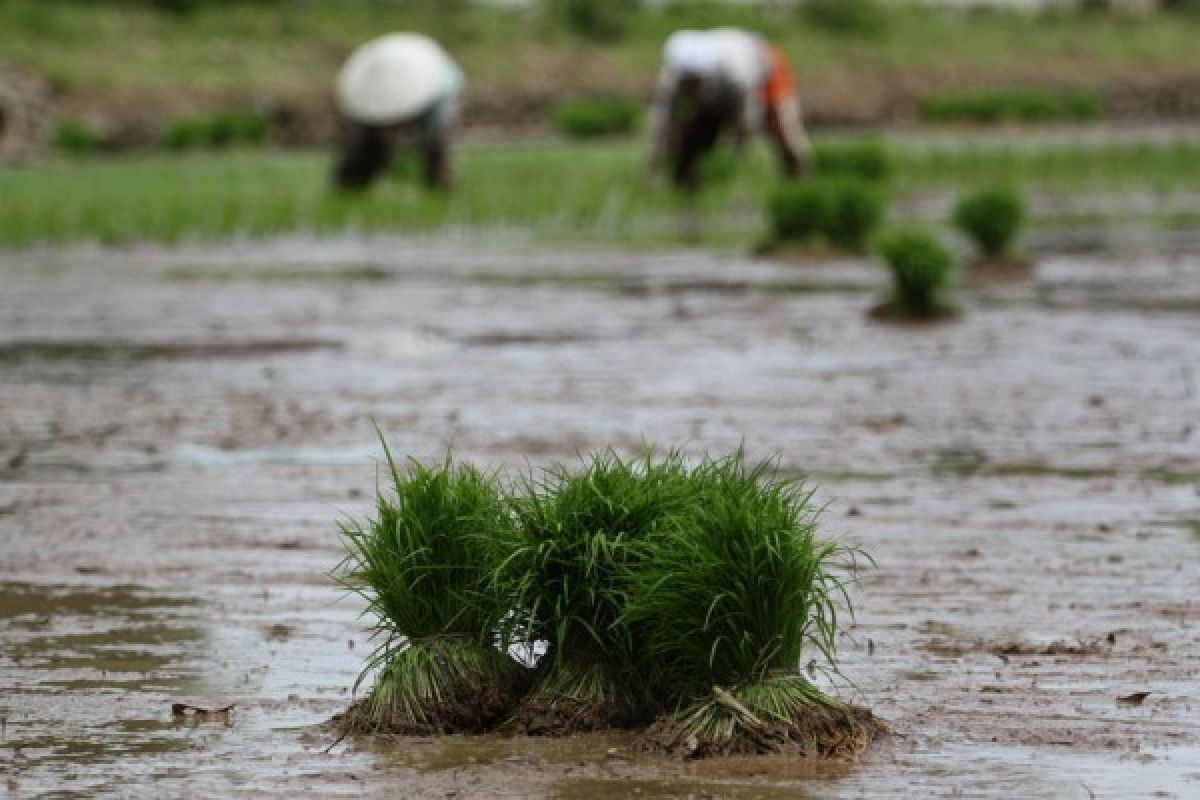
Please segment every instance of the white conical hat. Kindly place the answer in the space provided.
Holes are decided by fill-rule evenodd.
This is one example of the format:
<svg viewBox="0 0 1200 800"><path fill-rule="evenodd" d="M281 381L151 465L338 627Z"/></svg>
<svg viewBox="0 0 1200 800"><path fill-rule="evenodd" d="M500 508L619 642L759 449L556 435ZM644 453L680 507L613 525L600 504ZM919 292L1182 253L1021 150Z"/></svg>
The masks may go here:
<svg viewBox="0 0 1200 800"><path fill-rule="evenodd" d="M440 97L450 83L450 76L457 69L449 57L435 41L423 35L411 33L396 33L382 36L363 45L352 54L342 68L337 81L337 104L342 113L353 120L370 124L388 124L397 122L425 111Z"/></svg>

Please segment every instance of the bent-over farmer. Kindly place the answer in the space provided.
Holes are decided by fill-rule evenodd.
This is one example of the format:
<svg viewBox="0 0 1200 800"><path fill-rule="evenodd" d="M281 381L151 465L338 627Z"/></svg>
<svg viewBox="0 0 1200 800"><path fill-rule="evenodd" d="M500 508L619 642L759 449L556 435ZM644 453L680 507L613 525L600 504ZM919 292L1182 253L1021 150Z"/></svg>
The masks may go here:
<svg viewBox="0 0 1200 800"><path fill-rule="evenodd" d="M650 123L652 140L647 175L652 177L666 159L672 181L677 188L693 190L699 187L699 167L703 157L715 148L723 132L729 132L738 148L755 132L763 130L776 151L783 173L796 177L806 169L810 147L803 128L791 70L783 53L757 34L729 27L705 31L679 30L668 38L664 50L664 63L658 77Z"/></svg>
<svg viewBox="0 0 1200 800"><path fill-rule="evenodd" d="M387 168L399 144L417 145L423 158L425 183L431 187L447 187L450 182L450 140L458 120L463 82L462 71L434 40L416 33L393 33L376 38L357 49L341 68L336 87L336 102L342 125L340 151L334 174L335 185L343 189L362 189Z"/></svg>

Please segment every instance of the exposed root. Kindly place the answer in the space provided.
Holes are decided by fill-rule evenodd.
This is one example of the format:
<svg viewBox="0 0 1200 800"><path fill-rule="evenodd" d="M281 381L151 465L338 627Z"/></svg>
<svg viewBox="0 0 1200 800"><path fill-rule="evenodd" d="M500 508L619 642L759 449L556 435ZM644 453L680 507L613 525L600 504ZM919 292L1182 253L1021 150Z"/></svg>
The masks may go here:
<svg viewBox="0 0 1200 800"><path fill-rule="evenodd" d="M942 303L922 313L916 313L898 305L891 301L886 301L871 308L868 313L868 317L873 320L894 324L914 326L923 326L957 320L961 315L962 311L959 306L947 303Z"/></svg>
<svg viewBox="0 0 1200 800"><path fill-rule="evenodd" d="M784 753L808 757L847 759L856 757L867 749L873 740L887 731L886 725L867 709L852 705L832 705L805 704L788 722L764 721L756 715L747 716L740 714L733 733L728 738L701 735L693 732L676 716L664 715L645 731L644 742L646 749L694 759L718 756Z"/></svg>
<svg viewBox="0 0 1200 800"><path fill-rule="evenodd" d="M344 712L333 717L331 721L337 730L351 735L374 734L394 734L416 736L455 734L477 734L490 732L513 708L511 698L494 687L481 688L472 694L465 691L459 698L438 705L429 721L417 721L397 707L375 709L371 697L360 699ZM473 701L466 699L473 696Z"/></svg>
<svg viewBox="0 0 1200 800"><path fill-rule="evenodd" d="M511 732L529 735L562 735L634 727L650 721L643 710L645 703L639 703L631 694L625 680L610 674L604 667L597 665L581 669L572 665L564 665L545 677L534 690L522 700L516 712L504 727Z"/></svg>
<svg viewBox="0 0 1200 800"><path fill-rule="evenodd" d="M438 643L416 645L405 650L377 676L370 696L356 702L345 713L334 718L334 724L353 733L377 733L419 735L483 733L494 729L512 713L527 681L526 671L504 655L485 648Z"/></svg>

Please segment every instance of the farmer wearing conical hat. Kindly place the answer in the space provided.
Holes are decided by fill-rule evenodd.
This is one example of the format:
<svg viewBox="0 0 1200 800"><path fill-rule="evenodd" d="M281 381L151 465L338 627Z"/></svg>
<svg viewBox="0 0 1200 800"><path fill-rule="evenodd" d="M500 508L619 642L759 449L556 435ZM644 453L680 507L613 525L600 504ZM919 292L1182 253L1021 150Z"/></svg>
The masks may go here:
<svg viewBox="0 0 1200 800"><path fill-rule="evenodd" d="M447 187L450 181L450 140L459 115L463 78L461 70L437 43L422 34L394 33L369 41L352 54L341 69L336 84L336 103L342 122L340 153L333 178L341 189L363 189L387 167L398 144L414 142L423 156L425 183L431 187Z"/></svg>
<svg viewBox="0 0 1200 800"><path fill-rule="evenodd" d="M702 158L716 146L722 134L728 132L739 147L754 133L762 129L776 151L782 171L791 177L801 174L806 167L810 147L803 128L791 70L782 52L755 33L729 28L702 31L681 30L668 37L651 112L651 153L646 173L651 177L666 159L674 186L691 191L699 187L699 166Z"/></svg>

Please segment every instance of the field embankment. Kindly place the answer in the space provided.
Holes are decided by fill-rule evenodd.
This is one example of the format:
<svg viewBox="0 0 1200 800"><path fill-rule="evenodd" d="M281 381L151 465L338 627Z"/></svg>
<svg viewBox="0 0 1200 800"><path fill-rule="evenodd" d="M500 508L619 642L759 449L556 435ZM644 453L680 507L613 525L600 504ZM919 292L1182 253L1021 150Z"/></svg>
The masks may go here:
<svg viewBox="0 0 1200 800"><path fill-rule="evenodd" d="M815 124L918 120L930 101L967 92L1025 89L1085 92L1106 117L1171 119L1200 117L1200 52L1194 45L1200 30L1200 15L1162 13L1135 19L1106 14L1029 14L921 8L888 11L870 25L837 27L781 6L745 7L690 2L636 13L619 37L591 38L572 32L549 12L427 2L381 4L360 0L336 2L199 4L188 14L167 14L142 4L91 4L38 0L11 0L0 6L0 48L4 65L46 81L60 118L80 121L115 147L155 143L174 118L233 107L253 107L271 115L273 137L280 143L315 143L330 137L329 87L338 66L355 45L383 31L422 29L445 42L469 75L467 122L477 127L544 128L558 102L573 95L600 93L645 100L650 93L663 39L672 29L726 24L767 31L788 53L797 72L808 115Z"/></svg>

